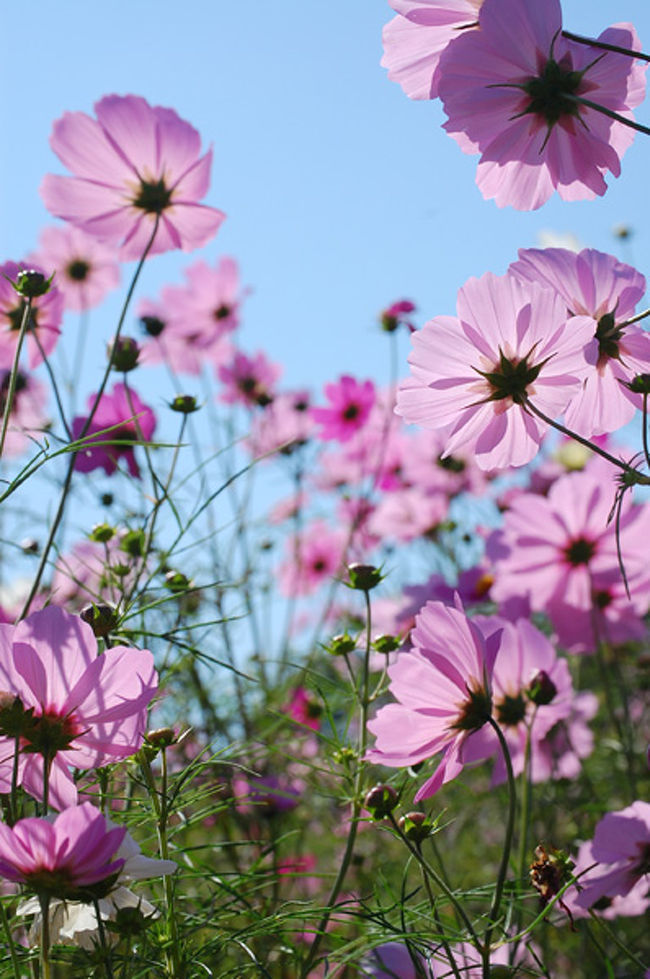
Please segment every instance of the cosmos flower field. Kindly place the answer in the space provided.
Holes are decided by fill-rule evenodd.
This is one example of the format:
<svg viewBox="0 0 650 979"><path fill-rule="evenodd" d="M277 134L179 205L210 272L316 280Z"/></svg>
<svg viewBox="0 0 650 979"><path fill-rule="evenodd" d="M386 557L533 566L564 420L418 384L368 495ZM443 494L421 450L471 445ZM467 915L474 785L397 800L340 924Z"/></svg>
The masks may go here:
<svg viewBox="0 0 650 979"><path fill-rule="evenodd" d="M521 248L501 277L488 270L459 284L455 309L420 309L416 297L378 297L375 334L394 370L389 384L343 372L317 390L286 385L272 349L249 349L245 329L247 284L235 255L204 258L228 213L209 205L213 135L136 94L106 94L88 114L71 105L48 134L60 169L44 175L39 192L51 218L29 253L0 267L0 498L13 578L0 603L0 975L3 979L263 977L270 979L503 979L507 977L650 979L650 831L650 568L649 317L644 270L594 248ZM633 25L616 23L592 39L563 30L560 0L392 0L381 63L408 100L440 100L459 153L477 156L476 183L489 209L537 210L557 194L567 205L601 196L622 172L627 148L650 133L640 120L648 60ZM142 289L141 271L163 253L175 253L178 273L154 295ZM89 327L120 296L107 350L95 348Z"/></svg>

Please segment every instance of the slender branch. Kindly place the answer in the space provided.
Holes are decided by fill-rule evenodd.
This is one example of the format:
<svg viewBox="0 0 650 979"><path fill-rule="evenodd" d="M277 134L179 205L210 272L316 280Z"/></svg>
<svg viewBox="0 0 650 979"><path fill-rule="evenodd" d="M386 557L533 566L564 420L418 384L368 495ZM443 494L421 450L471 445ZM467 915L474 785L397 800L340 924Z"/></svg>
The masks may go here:
<svg viewBox="0 0 650 979"><path fill-rule="evenodd" d="M650 136L650 128L633 120L628 118L617 112L581 96L566 93L562 96L567 100L594 110L628 127Z"/></svg>
<svg viewBox="0 0 650 979"><path fill-rule="evenodd" d="M24 300L24 305L14 358L9 378L9 385L5 405L0 438L0 457L2 456L8 427L15 396L19 371L19 365L20 357L26 334L31 316L31 307L32 301L30 296Z"/></svg>

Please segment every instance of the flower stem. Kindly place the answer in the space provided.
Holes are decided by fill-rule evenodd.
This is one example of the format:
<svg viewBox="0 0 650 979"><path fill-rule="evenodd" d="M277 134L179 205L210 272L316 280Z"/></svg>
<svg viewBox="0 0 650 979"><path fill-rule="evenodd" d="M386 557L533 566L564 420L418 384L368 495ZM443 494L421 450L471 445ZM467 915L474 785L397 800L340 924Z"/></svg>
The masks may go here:
<svg viewBox="0 0 650 979"><path fill-rule="evenodd" d="M4 902L0 899L0 917L7 945L9 949L15 979L21 979L21 973L16 951L14 939L10 929Z"/></svg>
<svg viewBox="0 0 650 979"><path fill-rule="evenodd" d="M621 46L598 40L585 37L566 30L562 30L562 36L577 43L607 51L622 54L637 59L650 62L650 56L640 51L636 51Z"/></svg>
<svg viewBox="0 0 650 979"><path fill-rule="evenodd" d="M624 116L597 103L578 95L572 95L567 92L564 96L567 100L594 110L634 130L645 134L650 135L650 128Z"/></svg>
<svg viewBox="0 0 650 979"><path fill-rule="evenodd" d="M51 974L49 956L50 935L49 928L49 908L50 898L44 895L39 895L42 922L41 929L41 954L40 958L41 966L41 979L51 979Z"/></svg>
<svg viewBox="0 0 650 979"><path fill-rule="evenodd" d="M25 298L15 353L9 379L9 385L5 405L0 436L0 458L2 455L12 409L15 398L19 369L20 356L31 317L32 298Z"/></svg>
<svg viewBox="0 0 650 979"><path fill-rule="evenodd" d="M492 933L498 917L509 861L512 844L516 811L516 787L508 745L499 724L490 716L488 722L497 735L506 766L509 792L509 801L508 818L501 862L491 908L489 913L488 926L484 937L483 954L483 979L489 979L490 973L490 948Z"/></svg>

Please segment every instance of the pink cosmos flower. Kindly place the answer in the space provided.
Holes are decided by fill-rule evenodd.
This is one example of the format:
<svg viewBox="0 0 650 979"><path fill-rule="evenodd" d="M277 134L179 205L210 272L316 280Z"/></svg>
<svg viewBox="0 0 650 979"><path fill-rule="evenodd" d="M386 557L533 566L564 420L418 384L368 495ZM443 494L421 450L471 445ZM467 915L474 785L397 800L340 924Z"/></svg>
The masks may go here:
<svg viewBox="0 0 650 979"><path fill-rule="evenodd" d="M435 974L426 963L424 959L415 949L411 950L404 944L397 942L388 942L379 945L363 959L361 966L361 975L378 979L431 979Z"/></svg>
<svg viewBox="0 0 650 979"><path fill-rule="evenodd" d="M565 302L570 315L584 315L592 318L595 339L598 345L598 361L585 377L582 388L571 400L565 413L565 424L572 430L588 438L617 430L630 421L642 403L641 395L631 393L627 385L637 374L650 373L650 336L638 325L625 323L634 314L636 305L645 293L645 279L638 271L609 255L588 248L577 254L565 249L519 250L519 261L510 266L513 272L529 281L536 281L555 289Z"/></svg>
<svg viewBox="0 0 650 979"><path fill-rule="evenodd" d="M412 332L416 328L411 321L405 318L416 310L415 304L409 300L399 300L394 302L384 309L379 316L379 320L384 331L389 332L394 332L401 323Z"/></svg>
<svg viewBox="0 0 650 979"><path fill-rule="evenodd" d="M268 360L265 354L259 351L250 357L241 351L235 351L231 361L218 365L217 374L224 387L219 396L220 400L226 403L239 403L244 405L265 407L273 401L275 393L275 385L282 373L282 367Z"/></svg>
<svg viewBox="0 0 650 979"><path fill-rule="evenodd" d="M96 768L134 754L141 746L146 725L146 708L157 691L157 676L150 651L115 646L98 656L96 639L89 625L58 607L50 606L29 616L16 626L0 625L0 689L19 698L25 712L33 711L32 722L26 714L19 755L19 784L37 799L43 796L43 752L56 748L49 779L51 804L60 809L76 803L77 791L69 770ZM4 735L4 718L0 718L0 792L10 792L16 737Z"/></svg>
<svg viewBox="0 0 650 979"><path fill-rule="evenodd" d="M582 889L575 900L576 905L585 910L606 899L626 896L640 883L644 884L646 893L650 884L650 802L636 801L622 810L606 814L597 824L588 857L598 865L579 878ZM650 901L646 899L646 907Z"/></svg>
<svg viewBox="0 0 650 979"><path fill-rule="evenodd" d="M289 538L285 559L278 569L279 586L281 593L286 596L311 594L322 584L340 572L346 538L345 532L333 530L322 521L315 521L298 537Z"/></svg>
<svg viewBox="0 0 650 979"><path fill-rule="evenodd" d="M0 875L8 880L24 884L42 896L63 899L92 900L93 896L100 896L102 888L110 884L124 865L124 859L115 859L117 851L126 833L123 827L108 828L105 818L92 804L87 802L60 813L53 822L43 818L30 818L19 820L12 828L0 822Z"/></svg>
<svg viewBox="0 0 650 979"><path fill-rule="evenodd" d="M43 268L55 271L55 283L62 295L67 309L82 311L98 306L109 292L120 284L120 272L115 250L102 244L79 228L67 225L60 227L53 226L42 229L39 240L39 247L29 258Z"/></svg>
<svg viewBox="0 0 650 979"><path fill-rule="evenodd" d="M257 457L278 451L289 455L312 436L314 427L310 412L310 396L308 390L300 389L293 392L288 392L278 395L269 406L255 416L251 428L248 444L249 450Z"/></svg>
<svg viewBox="0 0 650 979"><path fill-rule="evenodd" d="M384 495L378 504L370 518L368 528L372 537L380 538L393 538L398 541L407 542L432 533L447 518L449 509L447 497L441 493L429 494L414 486L413 488L394 490Z"/></svg>
<svg viewBox="0 0 650 979"><path fill-rule="evenodd" d="M283 707L283 711L298 723L315 731L319 730L321 726L320 717L322 713L321 705L309 692L304 686L298 686L293 691L289 702Z"/></svg>
<svg viewBox="0 0 650 979"><path fill-rule="evenodd" d="M569 715L558 721L544 737L536 744L535 769L535 779L539 782L554 779L575 779L581 771L582 759L587 757L592 753L594 744L594 735L588 724L595 716L599 708L598 698L591 691L583 691L575 694L572 701Z"/></svg>
<svg viewBox="0 0 650 979"><path fill-rule="evenodd" d="M325 394L331 406L325 408L315 407L310 410L314 421L322 427L318 433L318 437L325 440L347 441L366 424L375 401L375 385L369 380L360 383L349 375L342 375L337 384L326 384Z"/></svg>
<svg viewBox="0 0 650 979"><path fill-rule="evenodd" d="M441 53L461 32L478 25L478 13L483 0L388 0L398 14L383 29L384 55L380 64L388 70L389 79L398 83L410 99L434 99L438 93L438 65Z"/></svg>
<svg viewBox="0 0 650 979"><path fill-rule="evenodd" d="M140 471L135 459L133 442L150 442L156 425L154 412L141 401L136 393L121 383L116 383L110 392L103 394L84 440L84 447L79 450L75 460L75 470L86 472L102 467L108 476L116 472L119 459L124 459L131 475L138 478ZM83 415L73 418L72 429L73 440L79 438L87 420ZM94 394L87 399L90 408L94 402Z"/></svg>
<svg viewBox="0 0 650 979"><path fill-rule="evenodd" d="M458 317L437 317L412 336L413 349L409 359L412 375L399 389L396 411L407 421L431 428L445 428L445 457L464 450L472 452L482 470L526 465L537 452L547 425L524 409L528 400L552 419L561 414L573 394L577 393L588 367L585 352L596 355L592 319L582 316L567 319L565 304L557 294L509 274L500 278L488 273L479 279L471 279L458 291Z"/></svg>
<svg viewBox="0 0 650 979"><path fill-rule="evenodd" d="M29 447L32 438L37 438L49 424L46 409L48 394L46 387L33 375L18 371L15 393L10 420L3 451L5 457L20 455ZM10 380L10 369L0 368L0 420L4 415Z"/></svg>
<svg viewBox="0 0 650 979"><path fill-rule="evenodd" d="M27 269L33 269L46 275L52 274L31 263L24 262L20 263L7 262L0 266L0 368L11 368L13 362L25 305L23 298L17 294L10 282L15 282L19 273ZM31 313L31 323L27 332L26 343L29 354L29 365L32 369L43 361L43 353L48 356L58 341L63 313L63 296L53 283L46 294L32 300Z"/></svg>
<svg viewBox="0 0 650 979"><path fill-rule="evenodd" d="M199 204L209 187L212 150L200 157L200 135L170 108L152 107L142 97L108 95L95 104L96 120L82 112L66 113L55 122L50 142L52 149L74 176L46 175L41 186L41 195L49 211L100 239L120 246L120 257L125 260L140 258L150 239L157 219L160 223L149 254L155 254L178 248L189 251L205 245L216 233L224 218L222 211Z"/></svg>
<svg viewBox="0 0 650 979"><path fill-rule="evenodd" d="M445 783L456 777L462 770L464 763L474 759L473 749L477 747L476 737L491 715L491 678L501 635L495 632L486 640L480 630L457 608L449 608L439 602L429 602L419 613L411 638L413 649L400 655L394 665L389 667L390 689L398 701L380 709L367 728L377 737L376 746L367 753L367 760L396 768L417 764L442 751L442 758L435 772L416 793L415 802L432 796ZM478 757L484 757L482 739Z"/></svg>
<svg viewBox="0 0 650 979"><path fill-rule="evenodd" d="M607 522L614 500L614 487L584 472L564 475L552 486L547 498L525 492L515 500L505 516L503 528L488 540L488 554L495 563L495 580L491 594L496 602L521 595L528 596L533 611L552 611L556 603L586 610L592 607L594 575L616 573L618 561L615 522ZM637 580L642 583L647 580L646 542L650 533L650 506L632 504L627 497L623 502L619 524L620 545L633 597ZM647 604L647 590L644 585L640 601Z"/></svg>
<svg viewBox="0 0 650 979"><path fill-rule="evenodd" d="M136 569L142 567L142 560L133 558L121 548L123 534L117 533L106 543L98 543L92 540L83 540L75 544L70 551L59 556L56 563L50 588L51 600L59 606L76 609L86 607L90 602L99 603L107 602L115 606L119 605L123 594L130 590Z"/></svg>
<svg viewBox="0 0 650 979"><path fill-rule="evenodd" d="M620 174L620 159L632 141L633 130L593 106L630 118L644 96L644 66L623 55L596 50L563 38L560 0L484 0L479 12L479 30L464 31L441 54L437 73L439 94L449 119L444 128L455 138L465 153L481 153L476 181L485 199L494 198L498 206L510 205L521 210L537 209L557 190L564 200L589 199L606 192L605 173ZM639 41L631 25L621 24L603 31L598 40L639 51Z"/></svg>

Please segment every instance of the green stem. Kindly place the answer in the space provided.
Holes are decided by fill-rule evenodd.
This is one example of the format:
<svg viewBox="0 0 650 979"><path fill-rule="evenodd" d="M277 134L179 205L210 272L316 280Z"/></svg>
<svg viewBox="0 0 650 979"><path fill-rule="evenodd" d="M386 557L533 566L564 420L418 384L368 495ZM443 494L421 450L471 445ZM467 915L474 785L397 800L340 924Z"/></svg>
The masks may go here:
<svg viewBox="0 0 650 979"><path fill-rule="evenodd" d="M49 926L49 905L50 901L49 897L43 895L39 895L39 899L42 919L41 932L41 954L40 958L41 964L41 979L51 979L51 974L49 956L50 937Z"/></svg>
<svg viewBox="0 0 650 979"><path fill-rule="evenodd" d="M93 902L97 922L99 938L99 942L103 955L105 970L107 979L114 979L113 969L111 963L111 951L106 938L106 934L104 924L101 916L98 899L94 899Z"/></svg>
<svg viewBox="0 0 650 979"><path fill-rule="evenodd" d="M488 722L497 735L506 766L509 796L508 818L501 862L491 908L489 913L488 926L484 937L483 956L483 979L489 979L490 973L490 947L492 934L497 921L506 878L512 844L516 811L516 787L508 745L499 724L490 716Z"/></svg>
<svg viewBox="0 0 650 979"><path fill-rule="evenodd" d="M617 112L609 109L591 100L579 95L572 95L568 93L563 95L567 100L594 110L638 132L650 135L650 128L624 116Z"/></svg>
<svg viewBox="0 0 650 979"><path fill-rule="evenodd" d="M68 492L72 479L77 454L81 450L75 450L71 454L59 501L58 507L45 545L41 557L35 578L20 615L19 620L26 617L39 587L54 541L57 532L63 517L68 496ZM159 215L157 215L152 233L141 257L126 295L113 339L113 347L119 337L134 291L146 259L153 245L159 223ZM88 416L77 439L83 439L90 427L107 384L111 369L111 361L108 357L108 362L100 385L95 397Z"/></svg>
<svg viewBox="0 0 650 979"><path fill-rule="evenodd" d="M650 452L648 442L648 416L647 407L648 392L643 392L642 417L642 428L643 448L646 464L650 468Z"/></svg>
<svg viewBox="0 0 650 979"><path fill-rule="evenodd" d="M174 902L174 885L171 877L168 873L164 878L165 902L168 928L171 941L171 952L166 948L167 969L170 979L182 979L179 940L175 915ZM169 860L169 849L167 833L168 805L168 772L166 750L163 746L161 753L161 780L160 803L158 826L158 836L161 859Z"/></svg>
<svg viewBox="0 0 650 979"><path fill-rule="evenodd" d="M422 866L421 857L421 845L419 842L415 844L420 857L420 868L424 885L429 901L431 907L434 920L439 930L441 942L448 960L455 979L461 979L460 973L450 946L444 933L444 929L437 905L431 886L429 876Z"/></svg>
<svg viewBox="0 0 650 979"><path fill-rule="evenodd" d="M25 298L15 353L9 379L9 385L5 405L0 436L0 457L2 457L7 431L15 397L19 368L20 356L31 317L31 310L32 302L31 298Z"/></svg>
<svg viewBox="0 0 650 979"><path fill-rule="evenodd" d="M7 945L9 949L15 979L21 979L21 974L14 941L9 924L4 902L0 900L0 915Z"/></svg>
<svg viewBox="0 0 650 979"><path fill-rule="evenodd" d="M621 460L617 459L601 447L567 428L563 425L547 416L526 397L523 406L527 410L554 429L574 440L605 459L613 465L634 477L634 482L640 485L650 485L650 477L645 476Z"/></svg>
<svg viewBox="0 0 650 979"><path fill-rule="evenodd" d="M566 30L562 30L562 36L577 43L611 52L618 53L640 60L650 62L650 55L620 46L599 40L585 37Z"/></svg>

